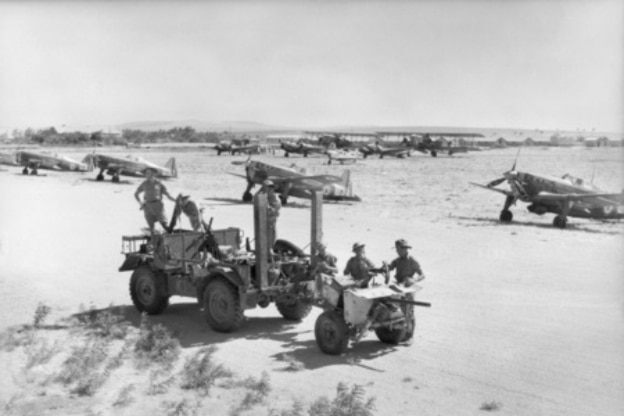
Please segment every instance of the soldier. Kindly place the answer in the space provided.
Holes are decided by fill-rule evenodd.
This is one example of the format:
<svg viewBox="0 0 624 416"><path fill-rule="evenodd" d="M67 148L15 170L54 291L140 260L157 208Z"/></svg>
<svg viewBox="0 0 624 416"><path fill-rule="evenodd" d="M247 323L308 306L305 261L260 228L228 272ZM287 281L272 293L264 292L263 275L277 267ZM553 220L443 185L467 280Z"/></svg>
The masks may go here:
<svg viewBox="0 0 624 416"><path fill-rule="evenodd" d="M316 245L317 251L314 257L315 267L312 273L314 274L319 273L327 274L333 276L338 272L337 263L337 258L331 254L326 251L326 245L321 242L317 242Z"/></svg>
<svg viewBox="0 0 624 416"><path fill-rule="evenodd" d="M140 209L144 211L144 215L149 227L151 237L153 237L155 229L155 223L159 222L164 229L167 230L167 221L165 217L164 205L161 198L165 195L170 201L177 201L171 196L162 182L156 178L156 170L150 168L145 169L146 179L140 184L135 193L135 198L140 205ZM144 199L142 202L139 195L144 192Z"/></svg>
<svg viewBox="0 0 624 416"><path fill-rule="evenodd" d="M413 285L417 282L424 280L425 276L419 264L408 252L411 247L407 241L403 239L395 240L395 248L399 257L393 260L389 265L389 270L393 270L396 269L395 278L398 283L408 287ZM418 275L415 279L414 275Z"/></svg>
<svg viewBox="0 0 624 416"><path fill-rule="evenodd" d="M279 214L281 207L281 202L275 192L275 187L274 182L268 179L263 182L263 190L267 195L267 209L268 231L268 236L269 246L272 251L272 249L276 239L276 224Z"/></svg>
<svg viewBox="0 0 624 416"><path fill-rule="evenodd" d="M356 254L348 260L344 272L345 275L349 275L363 287L367 285L373 274L380 271L374 265L365 255L365 244L357 242L353 244L352 251Z"/></svg>

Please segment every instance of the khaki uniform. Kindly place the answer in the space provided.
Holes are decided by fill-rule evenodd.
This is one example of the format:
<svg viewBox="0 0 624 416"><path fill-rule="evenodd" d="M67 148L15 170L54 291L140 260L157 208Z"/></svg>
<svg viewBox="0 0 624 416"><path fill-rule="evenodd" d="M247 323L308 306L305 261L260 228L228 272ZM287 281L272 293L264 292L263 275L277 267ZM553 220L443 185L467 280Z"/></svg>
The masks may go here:
<svg viewBox="0 0 624 416"><path fill-rule="evenodd" d="M389 270L396 270L395 278L399 284L405 284L406 286L410 286L416 283L414 276L416 274L420 276L422 272L421 268L418 262L410 255L404 257L399 257L392 261L389 266Z"/></svg>
<svg viewBox="0 0 624 416"><path fill-rule="evenodd" d="M147 181L142 182L137 189L137 193L144 192L144 201L145 201L143 209L145 218L151 230L157 221L163 225L167 225L167 221L165 217L164 206L162 199L163 193L167 191L165 185L158 180L152 182L145 180Z"/></svg>
<svg viewBox="0 0 624 416"><path fill-rule="evenodd" d="M354 280L358 281L362 281L368 279L369 275L368 273L370 269L374 269L375 267L371 261L365 257L360 257L354 256L348 260L344 272L345 275L351 275Z"/></svg>

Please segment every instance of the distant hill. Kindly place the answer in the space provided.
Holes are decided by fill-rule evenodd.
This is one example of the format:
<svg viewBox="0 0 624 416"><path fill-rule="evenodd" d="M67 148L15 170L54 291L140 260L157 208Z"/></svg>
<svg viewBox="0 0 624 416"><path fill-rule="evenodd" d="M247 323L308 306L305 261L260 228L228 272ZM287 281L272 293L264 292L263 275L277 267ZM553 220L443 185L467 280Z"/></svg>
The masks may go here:
<svg viewBox="0 0 624 416"><path fill-rule="evenodd" d="M272 126L262 123L247 121L235 121L209 122L197 120L179 120L177 121L144 121L130 122L117 125L118 129L131 129L148 131L161 130L167 130L175 128L179 128L190 127L200 132L222 132L226 131L234 133L255 133L292 130L292 128Z"/></svg>

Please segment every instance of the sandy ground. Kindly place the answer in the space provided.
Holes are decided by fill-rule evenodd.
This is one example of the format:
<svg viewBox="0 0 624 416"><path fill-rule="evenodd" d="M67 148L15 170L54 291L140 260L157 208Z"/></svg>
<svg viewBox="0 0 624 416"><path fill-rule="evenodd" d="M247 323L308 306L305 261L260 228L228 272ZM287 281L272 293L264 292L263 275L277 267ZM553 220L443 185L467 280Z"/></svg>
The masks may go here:
<svg viewBox="0 0 624 416"><path fill-rule="evenodd" d="M338 382L361 384L376 401L377 415L469 415L482 413L482 403L497 402L500 415L621 415L624 411L624 260L624 224L571 219L565 231L551 227L552 215L541 217L528 213L523 203L514 208L515 223L503 226L496 221L503 202L502 196L468 185L469 181L487 183L511 167L517 150L506 149L435 158L419 155L406 159L370 159L351 166L354 189L364 201L353 205L331 204L324 205L324 239L344 267L354 241L366 242L368 256L376 263L394 258L393 241L399 237L408 239L427 276L418 298L433 303L432 308L417 308L417 331L412 345L392 347L379 343L373 333L340 357L323 355L315 345L313 327L320 310L314 310L301 324L284 322L273 307L247 311L248 321L236 334L216 334L205 323L192 299L175 298L164 314L153 319L177 333L185 351L215 344L219 361L242 375L258 376L264 370L271 374L273 406L323 395L333 396ZM111 305L127 306L128 316L139 321L128 294L129 273L119 273L121 236L140 233L145 224L133 195L139 179L129 179L120 184L94 182L95 173L80 174L48 172L46 177L21 176L17 167L0 171L0 330L31 321L38 302L52 306L54 317L75 314L81 305L105 308ZM187 193L206 208L205 218L214 217L214 228L237 226L252 235L252 206L235 204L245 188L242 180L226 173L242 171L229 163L243 158L204 153L175 151L181 178L166 183L172 194ZM556 175L567 173L594 179L595 184L616 192L624 188L622 150L574 149L524 149L517 164L519 170ZM292 205L282 210L278 235L305 247L309 239L309 203L292 199ZM263 156L265 160L286 165L295 162L312 173L325 172L339 174L345 167L324 165L325 159ZM12 355L0 351L0 364L14 372L0 382L0 404L7 401L24 387L15 381L20 367L8 365ZM163 165L171 153L136 149L136 153ZM303 364L303 371L284 371L283 353L287 353ZM61 151L80 158L84 151ZM46 414L66 414L62 407Z"/></svg>

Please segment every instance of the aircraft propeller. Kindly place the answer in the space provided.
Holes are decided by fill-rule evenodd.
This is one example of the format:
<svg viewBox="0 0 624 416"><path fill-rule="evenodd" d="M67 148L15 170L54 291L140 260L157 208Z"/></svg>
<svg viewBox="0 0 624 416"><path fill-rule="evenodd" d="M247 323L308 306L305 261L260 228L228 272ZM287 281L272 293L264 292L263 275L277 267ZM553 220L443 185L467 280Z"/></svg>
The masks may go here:
<svg viewBox="0 0 624 416"><path fill-rule="evenodd" d="M505 181L508 178L504 177L502 177L497 179L496 179L490 182L485 186L489 187L494 187Z"/></svg>

